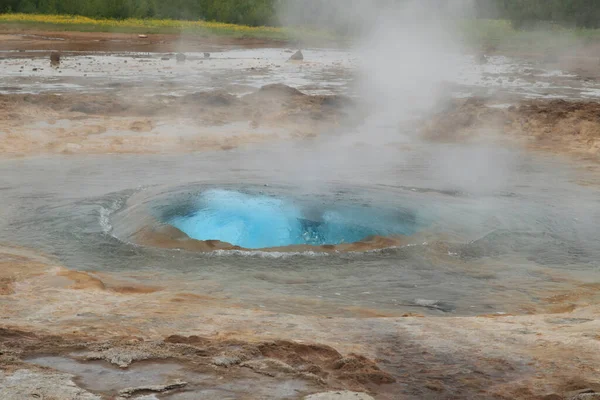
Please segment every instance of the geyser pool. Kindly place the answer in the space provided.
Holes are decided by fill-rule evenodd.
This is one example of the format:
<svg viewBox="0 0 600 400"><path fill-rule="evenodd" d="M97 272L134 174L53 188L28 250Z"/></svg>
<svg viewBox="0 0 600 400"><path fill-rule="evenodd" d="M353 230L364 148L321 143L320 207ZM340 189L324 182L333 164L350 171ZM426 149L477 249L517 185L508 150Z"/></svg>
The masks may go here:
<svg viewBox="0 0 600 400"><path fill-rule="evenodd" d="M361 205L311 204L300 204L291 199L261 194L250 194L237 191L220 189L212 189L200 193L192 210L183 215L170 217L167 223L181 230L191 238L199 240L217 240L250 249L270 248L297 245L336 245L355 242L374 236L411 235L415 228L414 218L409 213L396 210L383 210Z"/></svg>

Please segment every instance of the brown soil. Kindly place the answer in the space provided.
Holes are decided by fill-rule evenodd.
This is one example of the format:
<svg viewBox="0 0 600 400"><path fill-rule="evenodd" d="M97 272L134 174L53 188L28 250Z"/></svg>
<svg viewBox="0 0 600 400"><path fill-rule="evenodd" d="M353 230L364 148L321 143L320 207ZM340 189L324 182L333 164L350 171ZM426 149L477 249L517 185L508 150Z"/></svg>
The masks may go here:
<svg viewBox="0 0 600 400"><path fill-rule="evenodd" d="M218 51L226 48L245 47L243 48L275 47L284 46L286 42L266 39L246 38L236 38L224 36L212 36L165 34L149 34L144 38L140 38L138 34L99 32L73 32L34 30L27 28L20 28L12 24L6 25L0 24L0 51L24 51L35 50L42 51L41 56L48 56L52 51L67 52L95 52L99 51L108 52L175 52L188 51L193 52Z"/></svg>
<svg viewBox="0 0 600 400"><path fill-rule="evenodd" d="M368 392L380 399L508 399L557 400L600 396L598 379L600 327L597 283L580 283L576 290L539 294L540 304L527 315L486 315L481 318L427 318L413 313L398 317L367 309L353 309L362 319L275 314L249 308L208 293L189 293L161 282L161 287L139 284L107 274L67 270L50 257L14 245L0 248L0 363L0 394L4 375L23 368L49 374L50 370L25 363L30 356L59 355L88 360L104 360L125 369L134 363L175 361L191 371L212 375L212 382L264 382L302 380L312 392L347 389ZM132 153L229 149L245 144L281 138L261 128L288 128L295 139L317 136L353 116L353 102L341 96L308 96L284 85L270 85L241 99L219 91L192 94L182 97L158 96L143 99L130 89L112 94L0 95L0 122L3 133L0 154L7 156L53 153ZM572 154L598 163L600 156L600 104L589 102L528 100L507 109L490 107L494 99L456 100L421 126L424 140L455 142L485 140L516 142L533 149ZM182 37L174 35L151 35L146 39L124 34L44 32L26 32L34 36L0 35L0 50L123 51L201 51L234 46L261 46L265 42L249 39ZM227 138L198 135L162 137L153 133L159 122L183 119L198 127L219 127L236 121L249 124L246 134ZM191 240L178 230L138 232L138 241L146 245L204 251L237 248L223 242ZM335 247L319 247L317 251L364 250L402 243L404 238L372 238L362 242ZM45 121L50 125L36 130L31 123ZM106 136L110 131L127 131L127 135ZM71 123L65 127L53 122L64 119ZM440 244L440 256L449 252Z"/></svg>
<svg viewBox="0 0 600 400"><path fill-rule="evenodd" d="M204 241L193 239L177 228L170 226L162 226L157 229L147 228L143 228L135 233L132 239L137 243L145 246L163 248L180 249L189 251L208 252L219 250L250 250L232 244L215 240L210 240ZM261 251L272 252L301 252L310 251L326 253L339 252L358 252L389 248L409 244L418 243L419 238L411 237L391 237L373 236L357 242L337 245L322 245L318 246L302 245L296 245L280 247L266 248L261 249Z"/></svg>
<svg viewBox="0 0 600 400"><path fill-rule="evenodd" d="M383 371L372 361L362 356L351 354L345 357L331 347L315 344L304 344L287 341L272 341L252 343L238 340L223 340L192 336L171 335L162 340L149 341L139 337L122 337L100 342L93 337L73 335L53 336L41 335L18 330L0 328L0 367L6 371L35 367L23 361L34 356L64 356L84 360L105 360L125 369L135 362L152 362L159 363L163 360L180 363L189 371L213 375L215 383L224 379L233 382L247 378L247 370L253 371L257 380L263 375L283 381L294 379L304 380L315 391L348 389L367 392L367 386L392 384L396 381L391 375ZM74 351L81 355L72 356ZM118 358L112 358L114 354L118 354Z"/></svg>
<svg viewBox="0 0 600 400"><path fill-rule="evenodd" d="M595 390L598 353L592 350L598 346L597 301L589 301L597 291L597 285L583 284L579 290L546 296L552 305L577 304L577 308L557 314L544 314L479 318L429 318L408 314L404 317L350 319L283 315L250 310L226 303L220 298L168 289L158 290L130 283L109 275L65 270L50 258L22 248L5 246L0 253L3 263L0 279L8 279L14 284L11 292L0 296L0 310L5 321L0 331L0 367L6 375L25 369L51 375L50 370L25 363L31 356L58 355L83 360L104 360L122 368L141 363L175 362L190 371L213 376L208 382L242 385L250 379L259 384L265 379L274 382L303 381L309 392L346 389L373 394L378 399L546 399L550 394L559 399L569 399L569 392L586 389ZM199 389L191 385L180 390L191 391Z"/></svg>
<svg viewBox="0 0 600 400"><path fill-rule="evenodd" d="M353 102L342 96L314 96L306 95L284 85L268 85L256 92L239 98L220 91L194 93L181 97L159 95L151 97L140 96L132 90L110 94L82 94L0 95L0 123L5 133L0 148L0 153L13 156L46 153L152 153L170 151L228 150L245 144L275 140L289 135L293 138L303 138L316 136L322 131L333 129L344 119ZM164 135L155 134L153 130L159 123L168 124L182 121L188 121L188 126L195 126L199 128L197 133L185 136L174 132ZM214 128L222 126L227 130L227 124L242 123L248 128L234 127L229 135L212 134L200 128ZM38 115L38 121L50 121L41 129L32 124L31 115ZM69 120L69 126L55 126L56 120ZM122 131L121 135L106 133Z"/></svg>
<svg viewBox="0 0 600 400"><path fill-rule="evenodd" d="M521 143L529 148L576 155L591 160L600 161L600 103L594 102L555 100L537 100L523 101L519 104L505 109L490 107L485 99L473 99L454 101L449 107L432 118L423 129L423 135L427 140L450 142L459 142L486 139L502 140Z"/></svg>

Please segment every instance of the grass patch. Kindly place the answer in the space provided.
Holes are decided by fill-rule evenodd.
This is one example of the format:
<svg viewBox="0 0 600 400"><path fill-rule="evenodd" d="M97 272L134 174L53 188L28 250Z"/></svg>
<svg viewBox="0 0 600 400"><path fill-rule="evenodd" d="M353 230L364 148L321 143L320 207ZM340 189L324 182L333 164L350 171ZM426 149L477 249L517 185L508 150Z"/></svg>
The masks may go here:
<svg viewBox="0 0 600 400"><path fill-rule="evenodd" d="M595 43L600 44L600 29L568 28L550 24L535 30L516 30L508 20L465 20L459 24L459 30L463 37L463 41L469 45L494 48L500 51L524 51L542 53L550 53L556 51L563 51L567 49L574 49L580 46Z"/></svg>
<svg viewBox="0 0 600 400"><path fill-rule="evenodd" d="M12 13L0 15L0 27L7 29L72 31L87 32L106 32L148 34L189 34L203 36L226 36L238 38L252 38L296 42L307 44L347 44L352 41L352 37L346 37L324 30L309 28L296 28L263 26L257 27L217 22L162 19L96 19L80 16L29 14ZM490 48L500 52L525 52L548 53L570 49L575 49L583 45L600 42L600 29L566 28L557 25L547 24L542 29L530 30L516 30L508 20L471 19L458 22L458 31L464 43L473 48Z"/></svg>
<svg viewBox="0 0 600 400"><path fill-rule="evenodd" d="M110 19L96 19L79 16L28 14L12 13L10 14L0 14L0 25L21 29L33 29L90 32L101 32L163 34L172 34L189 33L203 36L216 35L240 38L256 38L289 41L302 39L307 40L335 40L334 36L327 32L307 29L272 27L266 26L256 27L217 22L162 19L138 19L132 18L120 20Z"/></svg>

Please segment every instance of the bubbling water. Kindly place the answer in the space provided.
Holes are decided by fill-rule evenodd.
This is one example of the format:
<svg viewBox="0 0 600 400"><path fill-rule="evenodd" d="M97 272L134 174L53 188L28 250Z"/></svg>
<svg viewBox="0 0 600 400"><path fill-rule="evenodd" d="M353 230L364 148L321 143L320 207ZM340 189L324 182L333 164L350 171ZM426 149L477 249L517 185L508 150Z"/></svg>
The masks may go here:
<svg viewBox="0 0 600 400"><path fill-rule="evenodd" d="M409 235L415 232L414 218L408 213L357 205L315 204L300 204L291 199L259 194L255 195L236 191L220 189L212 189L199 193L194 209L183 215L172 216L166 222L196 240L217 240L250 249L255 249L296 245L336 245L356 242L372 236L386 236Z"/></svg>

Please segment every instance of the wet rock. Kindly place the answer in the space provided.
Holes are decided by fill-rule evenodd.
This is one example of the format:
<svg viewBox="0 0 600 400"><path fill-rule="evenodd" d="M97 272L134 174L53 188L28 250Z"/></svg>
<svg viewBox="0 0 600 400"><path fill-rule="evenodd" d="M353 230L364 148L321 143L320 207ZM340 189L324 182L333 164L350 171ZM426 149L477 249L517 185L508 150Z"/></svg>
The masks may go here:
<svg viewBox="0 0 600 400"><path fill-rule="evenodd" d="M290 60L296 61L300 61L304 60L304 58L303 54L301 50L298 50L297 52L293 54L290 58Z"/></svg>
<svg viewBox="0 0 600 400"><path fill-rule="evenodd" d="M158 385L144 386L132 388L127 388L119 391L119 395L123 398L129 398L137 394L150 392L159 393L163 393L182 388L186 386L188 383L181 380L175 380L177 381L168 384L162 385Z"/></svg>
<svg viewBox="0 0 600 400"><path fill-rule="evenodd" d="M365 393L354 392L348 391L334 391L330 392L319 393L315 394L304 397L303 400L374 400L374 398Z"/></svg>
<svg viewBox="0 0 600 400"><path fill-rule="evenodd" d="M52 52L50 55L50 62L51 66L56 68L59 67L61 58L60 53L56 52Z"/></svg>
<svg viewBox="0 0 600 400"><path fill-rule="evenodd" d="M207 59L211 57L211 54L208 52L204 52L204 54L203 54L205 59Z"/></svg>
<svg viewBox="0 0 600 400"><path fill-rule="evenodd" d="M71 376L67 374L51 373L43 373L22 369L8 375L0 370L0 399L50 399L73 400L100 400L101 398L79 387L71 380Z"/></svg>
<svg viewBox="0 0 600 400"><path fill-rule="evenodd" d="M440 301L436 300L420 299L415 299L414 304L415 306L422 307L430 309L437 310L444 312L452 312L456 308L450 304Z"/></svg>
<svg viewBox="0 0 600 400"><path fill-rule="evenodd" d="M108 362L121 368L126 368L136 361L146 360L152 358L158 358L156 352L159 349L154 349L150 346L145 348L141 344L142 348L130 347L118 348L120 347L113 347L104 349L97 351L92 351L82 354L84 360L90 361L99 360L109 361Z"/></svg>
<svg viewBox="0 0 600 400"><path fill-rule="evenodd" d="M292 374L296 372L294 368L287 364L279 360L275 359L265 359L261 360L254 360L246 362L240 364L241 367L245 367L251 369L256 372L264 375L272 377L276 377L285 374Z"/></svg>
<svg viewBox="0 0 600 400"><path fill-rule="evenodd" d="M181 53L177 53L176 58L177 62L182 63L186 61L187 57L185 54Z"/></svg>
<svg viewBox="0 0 600 400"><path fill-rule="evenodd" d="M240 364L242 361L241 357L235 356L221 356L213 358L212 363L214 365L227 368L236 365Z"/></svg>

